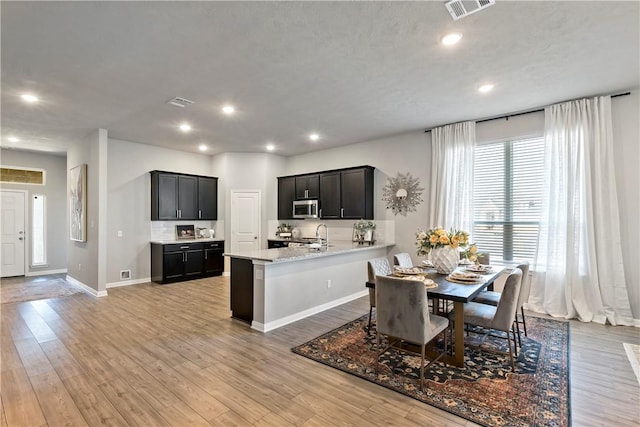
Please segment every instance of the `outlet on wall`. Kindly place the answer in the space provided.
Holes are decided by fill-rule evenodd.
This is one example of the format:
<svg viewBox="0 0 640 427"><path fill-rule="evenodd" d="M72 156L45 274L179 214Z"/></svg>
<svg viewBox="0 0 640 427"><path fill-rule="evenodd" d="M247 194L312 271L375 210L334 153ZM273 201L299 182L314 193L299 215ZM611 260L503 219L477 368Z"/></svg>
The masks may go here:
<svg viewBox="0 0 640 427"><path fill-rule="evenodd" d="M331 288L332 284L332 283L331 279L328 279L327 282L327 288Z"/></svg>
<svg viewBox="0 0 640 427"><path fill-rule="evenodd" d="M82 265L80 262L78 265L78 270L81 271L82 269Z"/></svg>

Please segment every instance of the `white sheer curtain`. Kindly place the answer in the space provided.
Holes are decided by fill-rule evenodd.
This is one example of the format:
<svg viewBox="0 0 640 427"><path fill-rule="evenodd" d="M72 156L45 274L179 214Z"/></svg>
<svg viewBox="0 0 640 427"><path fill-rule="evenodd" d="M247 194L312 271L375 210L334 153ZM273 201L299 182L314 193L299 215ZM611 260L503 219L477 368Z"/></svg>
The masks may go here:
<svg viewBox="0 0 640 427"><path fill-rule="evenodd" d="M545 109L545 183L536 271L540 272L534 281L527 308L555 316L604 323L608 320L613 325L632 325L633 321L626 287L623 267L616 188L613 161L613 143L611 119L611 100L608 96L574 101L553 105Z"/></svg>
<svg viewBox="0 0 640 427"><path fill-rule="evenodd" d="M428 224L430 228L441 226L447 229L452 228L460 229L471 233L473 222L473 184L475 133L475 122L470 122L457 123L436 128L431 131L432 143L431 178L430 200Z"/></svg>

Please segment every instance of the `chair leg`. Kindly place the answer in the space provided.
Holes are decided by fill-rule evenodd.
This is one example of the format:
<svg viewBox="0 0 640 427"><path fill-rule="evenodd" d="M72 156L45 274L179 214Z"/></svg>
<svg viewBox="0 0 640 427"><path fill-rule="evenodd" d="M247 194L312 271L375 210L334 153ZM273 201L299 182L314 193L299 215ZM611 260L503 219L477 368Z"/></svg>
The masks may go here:
<svg viewBox="0 0 640 427"><path fill-rule="evenodd" d="M524 314L524 310L522 306L520 307L522 318L522 322L524 330L524 333L525 337L528 337L526 325L526 319Z"/></svg>
<svg viewBox="0 0 640 427"><path fill-rule="evenodd" d="M519 329L515 321L512 323L511 332L513 336L514 345L515 355L517 358L518 354L518 343L516 333L516 329ZM509 337L509 333L507 330L507 337Z"/></svg>
<svg viewBox="0 0 640 427"><path fill-rule="evenodd" d="M515 367L513 354L511 344L511 339L508 331L507 333L507 337L509 348L509 354L512 370L514 373L515 371ZM514 342L514 347L516 346L516 343ZM514 335L514 340L515 341L515 337Z"/></svg>
<svg viewBox="0 0 640 427"><path fill-rule="evenodd" d="M521 337L519 325L517 321L517 312L516 314L516 320L514 320L513 326L514 326L517 333L518 345L521 349L522 347ZM515 337L514 335L514 339L515 341Z"/></svg>
<svg viewBox="0 0 640 427"><path fill-rule="evenodd" d="M425 360L426 344L422 344L421 355L421 360L420 381L420 391L423 392L424 386L424 378Z"/></svg>
<svg viewBox="0 0 640 427"><path fill-rule="evenodd" d="M376 359L376 365L375 372L377 377L379 370L379 361L381 348L380 339L380 335L377 331L376 333Z"/></svg>
<svg viewBox="0 0 640 427"><path fill-rule="evenodd" d="M370 306L369 317L367 331L370 336L371 333L371 328L372 312L373 306Z"/></svg>

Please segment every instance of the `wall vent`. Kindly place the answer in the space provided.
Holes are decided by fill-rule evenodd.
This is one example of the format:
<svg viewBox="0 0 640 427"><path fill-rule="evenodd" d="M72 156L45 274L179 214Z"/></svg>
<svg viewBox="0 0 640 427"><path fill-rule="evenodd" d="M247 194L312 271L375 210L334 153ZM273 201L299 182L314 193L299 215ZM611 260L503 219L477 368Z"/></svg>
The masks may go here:
<svg viewBox="0 0 640 427"><path fill-rule="evenodd" d="M495 0L452 0L444 4L445 6L453 19L453 20L457 20L474 13L486 8L495 4Z"/></svg>
<svg viewBox="0 0 640 427"><path fill-rule="evenodd" d="M192 104L194 104L194 102L180 97L176 97L166 102L169 104L174 106L183 108Z"/></svg>
<svg viewBox="0 0 640 427"><path fill-rule="evenodd" d="M131 270L124 270L120 271L120 280L127 280L131 278Z"/></svg>

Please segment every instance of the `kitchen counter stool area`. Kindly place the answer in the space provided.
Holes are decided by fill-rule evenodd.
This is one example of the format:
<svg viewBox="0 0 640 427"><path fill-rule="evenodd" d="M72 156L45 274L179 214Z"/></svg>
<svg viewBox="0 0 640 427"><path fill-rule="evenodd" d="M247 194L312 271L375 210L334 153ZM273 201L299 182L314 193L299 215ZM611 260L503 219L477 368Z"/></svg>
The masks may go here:
<svg viewBox="0 0 640 427"><path fill-rule="evenodd" d="M222 274L224 269L224 240L211 240L203 241L191 240L181 243L173 243L151 242L151 278L154 283L166 284L205 277L218 276Z"/></svg>

